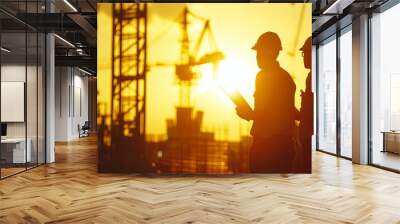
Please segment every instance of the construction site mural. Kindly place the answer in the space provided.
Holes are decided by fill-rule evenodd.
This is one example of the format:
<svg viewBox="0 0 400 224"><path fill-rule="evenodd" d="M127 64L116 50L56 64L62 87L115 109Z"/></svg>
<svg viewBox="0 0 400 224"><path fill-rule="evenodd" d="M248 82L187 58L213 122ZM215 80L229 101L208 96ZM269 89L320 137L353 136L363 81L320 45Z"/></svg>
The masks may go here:
<svg viewBox="0 0 400 224"><path fill-rule="evenodd" d="M98 5L98 148L98 168L100 172L177 173L203 173L218 174L241 173L311 173L311 140L313 133L313 95L311 83L311 4L221 3L216 4L198 3L162 3L103 3Z"/></svg>

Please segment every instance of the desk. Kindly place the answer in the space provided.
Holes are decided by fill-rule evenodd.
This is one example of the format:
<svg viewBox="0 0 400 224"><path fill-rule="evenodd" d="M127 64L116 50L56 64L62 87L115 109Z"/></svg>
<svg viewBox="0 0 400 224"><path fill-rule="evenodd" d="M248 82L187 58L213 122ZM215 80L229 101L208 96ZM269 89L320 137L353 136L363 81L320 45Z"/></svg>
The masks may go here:
<svg viewBox="0 0 400 224"><path fill-rule="evenodd" d="M26 142L28 142L25 152L25 138L7 138L5 139L1 139L1 157L8 163L21 164L19 163L31 162L31 139L28 138Z"/></svg>
<svg viewBox="0 0 400 224"><path fill-rule="evenodd" d="M396 131L388 131L386 132L382 132L383 134L383 148L382 152L390 152L400 154L400 132Z"/></svg>

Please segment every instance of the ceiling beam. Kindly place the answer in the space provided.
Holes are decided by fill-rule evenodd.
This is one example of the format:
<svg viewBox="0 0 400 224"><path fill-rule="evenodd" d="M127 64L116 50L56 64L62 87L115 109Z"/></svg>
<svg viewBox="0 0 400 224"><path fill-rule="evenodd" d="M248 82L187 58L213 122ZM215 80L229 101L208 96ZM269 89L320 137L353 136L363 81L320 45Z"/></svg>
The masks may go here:
<svg viewBox="0 0 400 224"><path fill-rule="evenodd" d="M337 0L333 2L331 4L324 9L322 14L342 14L345 9L354 2L356 1L354 0Z"/></svg>
<svg viewBox="0 0 400 224"><path fill-rule="evenodd" d="M67 14L67 16L83 29L89 36L93 38L97 38L97 32L96 28L91 25L87 20L87 19L80 14L75 14L76 13L72 14Z"/></svg>
<svg viewBox="0 0 400 224"><path fill-rule="evenodd" d="M97 60L96 57L88 56L55 56L55 65L58 66L72 66L83 67L87 67L94 71L96 71L97 64Z"/></svg>

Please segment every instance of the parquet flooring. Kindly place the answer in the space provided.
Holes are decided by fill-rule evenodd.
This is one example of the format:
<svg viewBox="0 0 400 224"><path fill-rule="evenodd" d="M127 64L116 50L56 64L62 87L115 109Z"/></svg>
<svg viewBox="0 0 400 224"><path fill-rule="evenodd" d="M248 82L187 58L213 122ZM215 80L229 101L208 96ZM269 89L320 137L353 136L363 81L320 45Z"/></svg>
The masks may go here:
<svg viewBox="0 0 400 224"><path fill-rule="evenodd" d="M175 223L321 223L400 223L400 175L372 167L355 165L348 161L318 152L313 153L313 175L290 175L286 177L279 175L257 175L251 174L220 176L152 176L117 174L99 174L96 170L96 143L94 138L87 138L66 144L56 144L56 163L40 167L0 181L0 223Z"/></svg>
<svg viewBox="0 0 400 224"><path fill-rule="evenodd" d="M14 174L25 170L25 167L21 167L15 168L14 167L10 168L6 167L8 168L1 168L1 173L2 177L6 177Z"/></svg>

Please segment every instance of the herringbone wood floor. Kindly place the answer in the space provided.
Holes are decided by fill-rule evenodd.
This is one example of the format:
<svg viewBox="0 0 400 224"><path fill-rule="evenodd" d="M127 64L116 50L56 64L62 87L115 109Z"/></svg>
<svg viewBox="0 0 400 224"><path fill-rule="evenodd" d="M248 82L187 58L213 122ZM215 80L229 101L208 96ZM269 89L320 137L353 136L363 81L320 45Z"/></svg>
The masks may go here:
<svg viewBox="0 0 400 224"><path fill-rule="evenodd" d="M0 223L180 223L374 223L400 223L400 175L371 167L354 165L349 161L320 153L313 153L313 175L291 175L284 177L277 175L255 175L211 176L150 176L111 174L100 174L96 172L96 145L94 137L79 141L57 145L57 163L40 167L10 178L0 181Z"/></svg>

